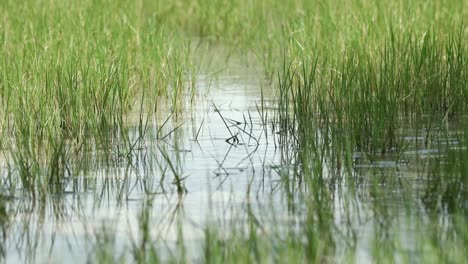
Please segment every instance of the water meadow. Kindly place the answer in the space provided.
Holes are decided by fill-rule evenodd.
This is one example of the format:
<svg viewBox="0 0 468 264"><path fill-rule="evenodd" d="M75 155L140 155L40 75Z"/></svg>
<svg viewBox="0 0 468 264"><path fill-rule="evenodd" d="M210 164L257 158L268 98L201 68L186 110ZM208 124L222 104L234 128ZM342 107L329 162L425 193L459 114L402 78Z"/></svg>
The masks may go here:
<svg viewBox="0 0 468 264"><path fill-rule="evenodd" d="M465 263L468 240L468 148L468 25L468 2L460 0L404 1L350 0L224 1L219 0L171 1L50 0L2 1L0 10L0 263L427 263Z"/></svg>

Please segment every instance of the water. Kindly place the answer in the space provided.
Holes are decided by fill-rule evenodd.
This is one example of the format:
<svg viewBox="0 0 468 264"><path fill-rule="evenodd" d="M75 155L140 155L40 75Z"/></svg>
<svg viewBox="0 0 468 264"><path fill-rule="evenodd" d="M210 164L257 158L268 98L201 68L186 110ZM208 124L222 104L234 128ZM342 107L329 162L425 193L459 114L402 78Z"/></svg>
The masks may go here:
<svg viewBox="0 0 468 264"><path fill-rule="evenodd" d="M6 210L13 217L11 222L6 228L4 242L7 263L16 263L33 260L41 262L63 263L62 261L82 263L92 251L96 235L104 230L115 236L116 248L124 249L131 246L131 239L138 241L139 232L138 221L145 198L151 193L154 218L151 232L152 236L170 245L177 241L177 222L183 225L184 241L196 241L203 238L203 228L207 218L243 218L237 214L248 201L245 194L248 187L259 193L254 199L257 204L271 202L271 196L263 197L262 191L276 176L271 166L281 161L274 144L273 134L266 134L261 115L261 93L258 80L249 77L232 75L216 77L198 76L196 104L187 103L187 107L176 118L168 111L163 115L172 117L162 126L166 118L154 120L135 150L127 157L116 148L114 158L109 167L101 158L98 149L89 154L91 163L87 169L81 171L65 184L65 192L49 196L45 203L32 201L26 197L17 197L6 203ZM179 195L173 183L174 175L170 163L182 178L186 193ZM138 141L139 127L129 127L129 138ZM160 181L162 175L166 175L164 180ZM166 160L161 152L168 156Z"/></svg>
<svg viewBox="0 0 468 264"><path fill-rule="evenodd" d="M299 226L304 222L305 210L300 198L302 186L292 184L298 197L290 197L280 173L294 168L292 160L286 159L278 146L278 134L271 130L267 115L272 118L273 96L272 91L263 91L265 105L262 112L260 81L252 74L244 72L237 75L199 76L196 88L196 103L190 104L191 96L186 96L185 109L175 115L168 109L159 118L151 117L147 131L141 140L139 126L128 126L128 136L134 144L134 150L128 153L117 145L110 163L105 161L97 148L89 153L88 167L78 171L66 182L64 192L52 195L42 202L19 196L4 202L5 211L12 217L10 223L2 225L4 230L3 245L7 263L33 262L46 263L84 263L93 255L99 239L105 234L111 237L114 252L121 253L131 250L132 245L142 240L140 226L143 208L150 207L150 235L153 244L169 257L177 252L177 243L182 239L187 246L189 259L196 260L200 258L200 245L204 238L205 225L217 225L229 237L229 225L247 226L249 215L255 215L264 230L280 230L284 227ZM360 184L355 190L349 187L345 178L331 188L333 203L333 218L337 229L345 233L351 230L357 231L358 242L356 258L370 262L371 238L380 227L375 222L377 211L388 214L388 222L407 223L407 206L424 206L410 203L402 191L406 181L413 190L413 195L421 196L416 190L424 191L427 184L421 178L421 164L445 154L438 148L417 148L411 144L425 139L411 136L402 136L409 146L399 159L382 156L376 161L369 161L363 153L353 153L353 175ZM177 193L174 174L181 178L185 193ZM455 137L440 140L454 147L459 144ZM389 191L378 195L373 193L375 184ZM414 229L410 225L399 231L403 233ZM325 170L326 178L334 172ZM410 244L411 235L403 243Z"/></svg>

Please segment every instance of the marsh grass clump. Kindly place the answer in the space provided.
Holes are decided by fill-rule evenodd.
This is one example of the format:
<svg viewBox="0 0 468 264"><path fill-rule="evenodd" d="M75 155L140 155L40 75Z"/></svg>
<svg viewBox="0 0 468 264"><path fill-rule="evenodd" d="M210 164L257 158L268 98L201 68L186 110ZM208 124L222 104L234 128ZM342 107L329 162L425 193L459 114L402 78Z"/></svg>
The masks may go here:
<svg viewBox="0 0 468 264"><path fill-rule="evenodd" d="M2 150L7 156L12 158L14 170L20 175L22 186L28 190L33 190L38 180L42 182L59 182L71 175L67 163L73 153L82 153L92 143L102 152L110 154L115 145L127 137L127 116L136 105L142 105L138 101L143 101L146 109L157 110L158 100L171 97L174 109L178 109L180 95L186 87L191 65L186 42L180 35L170 33L154 16L156 11L150 3L129 3L110 1L87 1L80 3L50 1L46 3L31 2L23 5L18 5L12 1L3 1L0 13L2 17L0 55L0 86L2 122Z"/></svg>
<svg viewBox="0 0 468 264"><path fill-rule="evenodd" d="M278 63L277 88L277 109L275 115L275 129L279 135L282 149L293 149L297 152L289 162L295 166L294 173L283 177L283 184L294 182L305 185L309 191L301 203L313 213L304 223L304 234L311 235L300 244L309 247L306 253L307 259L339 259L344 256L356 256L358 244L368 240L358 234L362 231L354 214L360 214L359 204L370 207L372 221L371 258L375 261L461 261L461 250L467 232L457 228L464 214L466 200L462 190L466 182L466 168L457 173L453 168L460 168L464 154L466 128L467 74L466 67L468 47L466 43L466 26L454 23L446 33L433 27L426 31L410 27L397 32L392 25L375 38L367 39L358 37L344 42L335 55L326 52L314 43L310 49L294 48L295 44L284 50L282 62ZM408 160L408 148L419 150L438 148L439 153L428 163ZM399 164L417 166L417 178L427 182L422 187L409 175L401 174ZM369 178L356 169L358 163L356 157L364 157L373 169ZM394 162L396 170L391 173L378 166L380 160ZM399 200L406 211L402 216L395 216L396 209L391 204ZM419 241L415 246L402 245L408 238L405 233ZM451 250L444 249L442 237L450 237ZM456 137L456 147L448 142L441 144L446 137ZM346 208L344 219L337 218L337 208ZM460 131L449 136L448 128L452 123ZM442 228L441 218L449 222L450 228ZM406 137L418 138L416 144L410 143ZM421 234L430 234L431 239L423 238ZM338 221L344 221L344 224L334 225ZM336 192L344 187L345 193Z"/></svg>
<svg viewBox="0 0 468 264"><path fill-rule="evenodd" d="M318 55L312 60L304 59L284 61L282 71L279 75L279 122L290 124L282 130L295 130L299 146L316 151L317 145L341 145L341 142L351 142L355 151L366 153L372 159L381 154L396 153L404 149L403 142L399 138L404 128L416 131L425 129L426 147L435 127L439 127L444 122L458 119L465 116L468 90L466 83L468 77L466 69L467 49L461 32L445 37L435 37L429 32L417 41L411 37L402 37L398 41L391 37L379 51L361 50L354 46L350 47L342 59L330 62Z"/></svg>

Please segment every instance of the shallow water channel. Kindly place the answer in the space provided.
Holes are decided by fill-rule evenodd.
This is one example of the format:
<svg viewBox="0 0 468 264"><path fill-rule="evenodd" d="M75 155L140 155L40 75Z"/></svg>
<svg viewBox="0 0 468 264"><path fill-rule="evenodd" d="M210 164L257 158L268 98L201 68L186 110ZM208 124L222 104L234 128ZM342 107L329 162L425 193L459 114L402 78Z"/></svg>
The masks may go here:
<svg viewBox="0 0 468 264"><path fill-rule="evenodd" d="M241 220L244 204L253 202L259 206L265 203L271 203L271 186L276 176L274 165L280 163L280 156L275 147L274 137L263 124L261 116L261 93L257 79L244 76L229 75L225 76L199 76L197 86L197 102L188 106L175 116L169 109L158 118L150 117L144 137L139 140L139 126L129 127L129 138L135 140L135 149L127 156L120 155L116 146L115 159L109 163L102 159L99 150L93 150L89 155L88 168L68 182L63 193L51 195L44 204L25 198L16 197L7 203L6 210L14 215L13 220L5 231L4 243L6 263L15 263L30 261L61 263L71 261L81 263L92 253L97 234L110 233L115 239L116 253L131 246L132 241L138 241L139 231L138 220L147 196L151 196L152 211L151 234L161 246L171 248L179 238L178 226L183 226L183 239L189 246L191 241L201 240L206 219ZM174 181L174 173L183 178L184 194L178 194ZM252 189L252 199L245 196L248 189Z"/></svg>
<svg viewBox="0 0 468 264"><path fill-rule="evenodd" d="M291 160L280 147L278 131L272 131L270 120L274 115L273 92L261 91L261 80L244 73L240 75L198 76L196 103L187 102L184 110L175 115L169 110L158 117L150 117L146 132L141 139L139 126L129 127L129 138L135 143L132 153L122 156L116 146L113 162L105 162L96 148L90 152L87 169L81 171L67 182L65 193L51 195L45 202L32 201L27 198L15 197L5 203L6 211L13 216L9 224L4 227L3 246L6 263L36 262L41 263L82 263L88 261L95 251L100 239L110 238L115 254L126 252L141 239L140 221L143 211L149 207L150 220L149 229L151 240L168 257L178 254L177 241L184 241L189 259L200 260L200 245L204 239L205 226L214 225L228 238L231 226L242 227L252 213L261 224L262 230L280 232L282 228L300 226L304 214L299 197L290 197L283 184L281 172L288 171ZM414 189L413 196L425 191L426 182L419 176L427 164L440 155L438 148L419 149L415 144L423 139L409 136L402 138L408 142L408 147L398 161L392 158L369 162L362 153L353 153L353 175L361 184L351 192L348 188L345 177L330 185L334 199L333 204L334 223L345 237L347 232L355 232L358 238L356 258L364 261L369 259L372 237L379 226L397 224L405 228L395 231L403 234L414 229L407 217L408 207L424 207L423 203L408 201L401 191L403 185ZM388 223L377 223L374 219L375 213L374 203L386 206L377 209L388 215ZM383 195L373 196L371 185L376 184L375 175L388 192ZM174 174L180 177L184 194L178 194ZM409 235L401 243L410 250L413 236ZM458 141L450 137L439 140L457 147ZM338 259L347 255L337 250ZM291 203L297 208L291 211ZM301 186L295 192L300 193Z"/></svg>

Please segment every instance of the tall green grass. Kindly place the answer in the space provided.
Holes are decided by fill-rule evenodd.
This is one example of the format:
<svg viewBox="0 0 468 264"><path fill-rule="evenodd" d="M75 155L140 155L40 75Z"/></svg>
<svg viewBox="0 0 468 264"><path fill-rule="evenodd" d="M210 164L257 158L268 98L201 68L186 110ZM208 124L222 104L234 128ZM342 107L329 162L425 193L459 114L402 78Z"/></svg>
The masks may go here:
<svg viewBox="0 0 468 264"><path fill-rule="evenodd" d="M349 142L353 150L366 153L372 159L381 154L392 153L396 155L406 147L401 140L404 133L425 137L424 144L427 148L436 127L441 127L447 122L456 121L463 126L468 96L467 52L468 48L461 28L457 27L455 32L445 37L436 37L430 31L417 41L410 37L402 36L400 40L395 40L392 35L383 45L380 51L362 50L354 46L350 47L343 58L330 62L318 53L313 60L303 58L297 61L293 58L285 58L281 71L278 76L278 121L282 126L282 130L291 132L300 146L317 152L318 144L329 146L335 144L343 149L343 143ZM322 155L330 152L325 149Z"/></svg>
<svg viewBox="0 0 468 264"><path fill-rule="evenodd" d="M0 11L2 19L0 30L0 76L2 151L14 161L13 169L19 177L24 188L32 191L37 185L46 186L67 177L68 161L73 158L71 153L82 153L89 144L96 145L100 151L108 152L118 140L125 139L128 116L142 101L149 112L158 110L158 101L170 98L175 112L179 107L181 95L188 88L186 84L193 76L188 40L180 34L172 32L158 20L156 8L148 2L102 1L86 1L78 3L71 1L31 1L20 5L13 1L2 1Z"/></svg>
<svg viewBox="0 0 468 264"><path fill-rule="evenodd" d="M327 59L340 58L347 47L354 45L363 50L382 46L392 30L402 35L411 35L417 39L431 27L441 34L447 34L457 30L452 27L462 23L468 15L468 5L462 0L449 1L441 0L427 2L413 1L383 1L373 0L333 1L315 0L309 1L293 0L280 3L270 0L257 1L241 0L228 2L222 1L187 1L183 0L173 1L158 1L159 11L157 17L166 24L181 30L190 36L200 37L216 43L222 43L235 49L245 50L247 55L256 57L270 77L279 69L276 65L281 64L283 50L291 54L313 52L323 54Z"/></svg>
<svg viewBox="0 0 468 264"><path fill-rule="evenodd" d="M204 61L203 46L210 48L221 46L261 69L261 75L276 93L277 108L263 124L272 123L284 158L278 169L280 189L284 194L286 222L272 213L271 218L261 218L247 200L245 221L233 222L227 227L208 224L204 227L204 239L197 247L200 262L359 262L359 250L364 247L368 258L375 262L463 262L466 257L464 248L467 243L466 216L467 153L466 122L468 95L468 59L467 30L468 4L461 0L407 1L351 0L227 1L213 0L63 1L49 0L17 2L4 0L0 4L0 150L5 161L0 197L24 196L47 204L49 193L60 194L70 179L75 179L90 166L86 161L97 162L92 156L103 154L106 167L117 167L122 157L131 164L132 153L144 140L150 117L168 116L161 112L167 105L175 119L182 116L186 95L196 104L196 76ZM128 252L115 252L115 237L106 230L96 235L94 251L89 255L90 261L109 262L132 260L136 262L189 262L181 221L177 223L178 239L175 253L168 259L155 247L151 232L153 190L145 190L145 197L139 218L140 240L134 240ZM166 170L174 175L176 190L182 200L186 189L179 152L169 156L167 149L160 148L156 160L145 164L144 184L157 165L163 172L159 181L164 182ZM389 171L373 167L365 173L356 169L356 156L362 157L372 166L383 160L395 162L396 167ZM406 149L419 150L439 149L442 154L429 161L417 157L415 163L407 157ZM8 202L0 201L0 224L5 234L9 223ZM402 175L399 167L406 162L415 167L417 182L409 175ZM138 139L130 138L128 128L137 115ZM368 230L362 222L361 211L371 220ZM440 144L449 137L455 137L458 145ZM125 183L120 183L117 197L123 197ZM406 210L404 214L393 206L395 201ZM415 138L416 146L408 142L407 137ZM4 246L0 242L0 253L4 254ZM408 239L416 242L407 247ZM225 56L214 53L206 56Z"/></svg>

